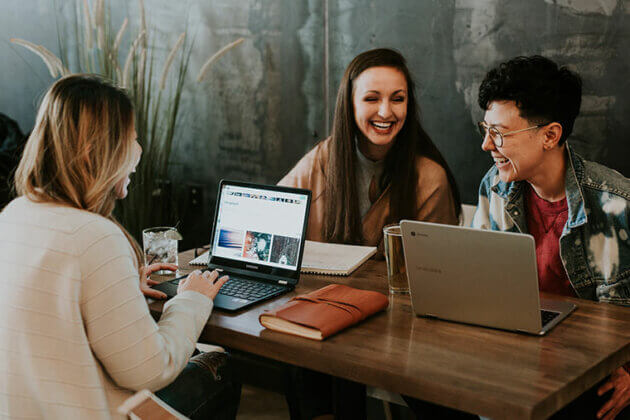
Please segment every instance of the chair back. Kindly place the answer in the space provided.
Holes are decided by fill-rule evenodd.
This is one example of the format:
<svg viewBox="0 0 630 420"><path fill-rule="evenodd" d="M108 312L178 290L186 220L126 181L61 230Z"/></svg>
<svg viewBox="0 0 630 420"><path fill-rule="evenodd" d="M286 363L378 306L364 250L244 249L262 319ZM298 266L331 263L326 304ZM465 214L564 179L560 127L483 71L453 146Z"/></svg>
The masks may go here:
<svg viewBox="0 0 630 420"><path fill-rule="evenodd" d="M460 222L459 223L460 226L470 227L472 222L476 207L475 205L463 204L461 206Z"/></svg>

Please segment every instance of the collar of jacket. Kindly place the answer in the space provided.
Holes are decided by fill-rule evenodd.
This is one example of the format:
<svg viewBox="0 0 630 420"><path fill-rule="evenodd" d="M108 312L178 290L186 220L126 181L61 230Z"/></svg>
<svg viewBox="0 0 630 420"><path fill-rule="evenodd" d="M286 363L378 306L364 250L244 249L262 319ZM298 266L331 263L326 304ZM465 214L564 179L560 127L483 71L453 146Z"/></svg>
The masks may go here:
<svg viewBox="0 0 630 420"><path fill-rule="evenodd" d="M567 156L567 161L565 179L565 187L568 209L568 217L565 229L571 229L582 225L588 222L583 192L581 186L584 175L584 165L581 157L574 152L567 142L566 146ZM494 192L506 201L506 210L510 210L516 203L524 189L526 181L520 181L505 183L499 179L497 183L491 187Z"/></svg>

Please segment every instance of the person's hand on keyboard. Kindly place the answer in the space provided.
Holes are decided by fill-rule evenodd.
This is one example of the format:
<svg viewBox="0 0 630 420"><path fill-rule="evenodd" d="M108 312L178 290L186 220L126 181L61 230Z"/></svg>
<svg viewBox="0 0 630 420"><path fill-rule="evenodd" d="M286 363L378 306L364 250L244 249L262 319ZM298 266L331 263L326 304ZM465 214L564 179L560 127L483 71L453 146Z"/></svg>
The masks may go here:
<svg viewBox="0 0 630 420"><path fill-rule="evenodd" d="M141 267L140 272L140 289L143 294L148 297L156 299L164 299L168 296L166 294L150 287L154 285L159 284L159 282L150 279L149 276L153 273L159 270L164 270L177 271L178 266L174 264L162 263L156 263Z"/></svg>
<svg viewBox="0 0 630 420"><path fill-rule="evenodd" d="M178 294L187 290L192 290L203 294L213 300L216 296L223 285L228 281L229 277L226 275L219 278L219 273L215 270L211 272L209 271L204 271L203 273L199 270L195 270L184 279L182 279L179 283L177 291Z"/></svg>

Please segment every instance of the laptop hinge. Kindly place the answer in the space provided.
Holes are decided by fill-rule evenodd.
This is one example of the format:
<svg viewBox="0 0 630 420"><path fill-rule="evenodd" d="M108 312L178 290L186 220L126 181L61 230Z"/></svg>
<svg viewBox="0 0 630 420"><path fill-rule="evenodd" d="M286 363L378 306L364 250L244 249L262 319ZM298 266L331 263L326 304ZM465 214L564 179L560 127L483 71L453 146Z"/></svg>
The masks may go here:
<svg viewBox="0 0 630 420"><path fill-rule="evenodd" d="M284 285L287 285L288 284L286 280L280 280L279 279L278 284Z"/></svg>

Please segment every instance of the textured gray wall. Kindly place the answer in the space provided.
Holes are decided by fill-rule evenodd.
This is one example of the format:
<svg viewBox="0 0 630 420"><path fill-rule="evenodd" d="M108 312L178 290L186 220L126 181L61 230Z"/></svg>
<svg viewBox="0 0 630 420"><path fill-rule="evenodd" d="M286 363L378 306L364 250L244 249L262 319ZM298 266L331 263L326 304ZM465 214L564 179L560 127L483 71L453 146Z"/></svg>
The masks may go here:
<svg viewBox="0 0 630 420"><path fill-rule="evenodd" d="M149 23L158 30L157 41L167 50L186 27L197 41L191 64L191 81L184 95L172 175L178 184L194 183L204 185L204 209L194 218L201 230L211 216L218 178L226 177L274 183L320 139L326 137L338 84L346 65L355 55L367 49L384 46L398 49L406 56L417 83L423 122L455 173L464 201L474 203L479 181L492 162L482 151L473 125L482 115L476 104L477 88L487 69L514 55L543 54L578 71L584 79L584 102L572 142L580 153L630 175L630 118L626 118L630 103L629 67L630 63L630 7L629 0L388 0L191 0L184 2L145 0ZM33 55L8 43L9 37L20 37L39 43L57 53L55 10L63 16L71 16L72 1L9 1L0 2L0 111L16 119L25 132L32 128L38 98L52 80L43 65ZM192 80L206 57L223 45L241 36L247 41L223 57L203 83L197 84ZM125 15L137 29L137 2L112 0L113 24L117 28ZM68 35L68 21L60 20L62 34Z"/></svg>

